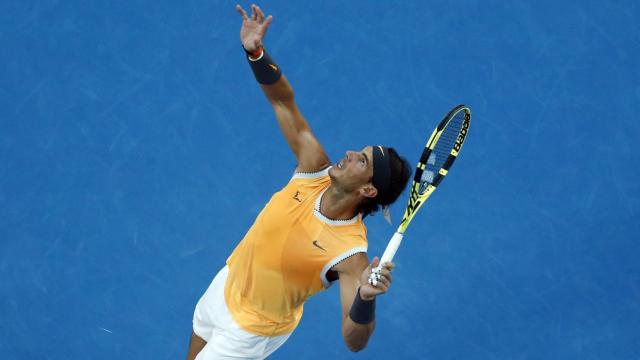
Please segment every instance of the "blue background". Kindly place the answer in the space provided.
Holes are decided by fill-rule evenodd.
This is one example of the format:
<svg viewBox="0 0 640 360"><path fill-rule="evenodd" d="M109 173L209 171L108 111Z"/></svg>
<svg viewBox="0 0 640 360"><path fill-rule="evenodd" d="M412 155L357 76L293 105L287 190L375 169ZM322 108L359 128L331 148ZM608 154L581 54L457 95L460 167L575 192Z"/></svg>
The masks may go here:
<svg viewBox="0 0 640 360"><path fill-rule="evenodd" d="M431 129L453 105L466 102L473 110L472 128L462 155L445 181L411 225L397 257L394 286L378 303L378 326L366 351L351 355L341 341L338 287L309 300L301 326L273 358L534 359L640 359L640 198L639 155L632 149L640 136L636 110L640 100L640 7L636 1L580 1L312 2L272 1L260 4L274 18L265 43L295 88L300 107L333 160L339 159L346 150L381 143L393 145L414 164ZM271 194L285 184L296 164L246 63L239 42L240 19L230 1L1 1L0 6L0 355L6 359L184 359L195 303ZM394 229L379 216L368 219L370 255L380 255ZM397 225L406 201L406 195L391 209Z"/></svg>

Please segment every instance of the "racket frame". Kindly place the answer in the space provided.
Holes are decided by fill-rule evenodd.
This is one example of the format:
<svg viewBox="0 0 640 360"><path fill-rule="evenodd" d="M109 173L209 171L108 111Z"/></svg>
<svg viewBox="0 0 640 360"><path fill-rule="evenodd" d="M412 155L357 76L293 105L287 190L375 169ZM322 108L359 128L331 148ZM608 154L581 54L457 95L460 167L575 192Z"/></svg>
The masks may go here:
<svg viewBox="0 0 640 360"><path fill-rule="evenodd" d="M370 277L369 282L373 284L377 282L376 275L377 277L383 263L392 261L402 241L405 232L417 212L436 189L439 184L448 173L451 166L457 157L463 145L469 130L471 117L471 111L469 107L462 104L453 108L441 121L431 134L420 157L412 183L407 206L402 219L396 231L390 240L381 258L378 266L372 270ZM422 180L422 175L427 165L427 161L447 126L455 117L455 116L463 110L465 116L454 145L447 159L442 166L434 176L434 181L426 186L422 193L419 192Z"/></svg>

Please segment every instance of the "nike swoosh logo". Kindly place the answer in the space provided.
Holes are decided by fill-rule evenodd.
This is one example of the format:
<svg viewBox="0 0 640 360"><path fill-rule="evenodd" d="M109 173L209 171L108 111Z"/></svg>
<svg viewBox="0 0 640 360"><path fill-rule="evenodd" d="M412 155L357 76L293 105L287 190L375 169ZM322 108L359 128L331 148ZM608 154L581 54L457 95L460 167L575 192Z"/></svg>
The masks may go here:
<svg viewBox="0 0 640 360"><path fill-rule="evenodd" d="M326 252L326 248L325 250L322 246L319 245L317 240L314 240L313 243L313 245Z"/></svg>

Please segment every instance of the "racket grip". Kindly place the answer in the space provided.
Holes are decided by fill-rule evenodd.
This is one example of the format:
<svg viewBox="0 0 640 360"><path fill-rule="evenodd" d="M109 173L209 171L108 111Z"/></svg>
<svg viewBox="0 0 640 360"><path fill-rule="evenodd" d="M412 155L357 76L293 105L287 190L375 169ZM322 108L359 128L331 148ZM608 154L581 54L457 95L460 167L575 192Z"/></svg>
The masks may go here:
<svg viewBox="0 0 640 360"><path fill-rule="evenodd" d="M380 260L380 265L386 262L392 261L395 254L400 245L403 238L403 233L395 232L388 244Z"/></svg>
<svg viewBox="0 0 640 360"><path fill-rule="evenodd" d="M369 283L376 286L377 282L376 275L380 272L382 263L393 261L392 260L403 238L403 233L395 232L388 244L381 258L378 266L372 270L372 274L371 274L369 279Z"/></svg>

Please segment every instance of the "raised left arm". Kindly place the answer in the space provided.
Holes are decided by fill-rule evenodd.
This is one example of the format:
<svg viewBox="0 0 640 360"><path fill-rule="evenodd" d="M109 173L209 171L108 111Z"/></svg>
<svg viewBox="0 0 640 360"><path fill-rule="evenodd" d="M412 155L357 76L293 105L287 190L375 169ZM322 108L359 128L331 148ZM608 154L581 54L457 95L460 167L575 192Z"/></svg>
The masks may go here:
<svg viewBox="0 0 640 360"><path fill-rule="evenodd" d="M244 49L250 54L248 58L255 75L267 99L272 106L277 120L285 139L296 157L298 163L296 172L316 172L325 168L331 164L324 149L311 130L309 125L295 102L293 89L286 77L282 75L278 67L266 53L263 47L263 39L273 18L270 14L266 17L261 8L254 4L251 8L251 17L240 5L236 5L236 9L243 19L240 34L240 39Z"/></svg>

